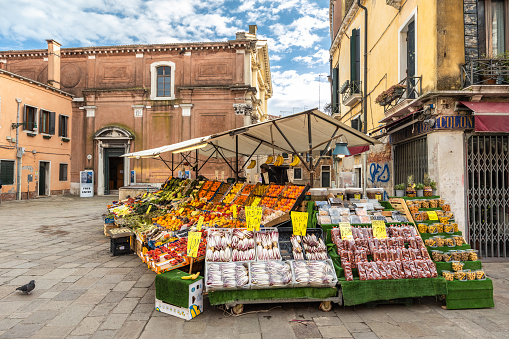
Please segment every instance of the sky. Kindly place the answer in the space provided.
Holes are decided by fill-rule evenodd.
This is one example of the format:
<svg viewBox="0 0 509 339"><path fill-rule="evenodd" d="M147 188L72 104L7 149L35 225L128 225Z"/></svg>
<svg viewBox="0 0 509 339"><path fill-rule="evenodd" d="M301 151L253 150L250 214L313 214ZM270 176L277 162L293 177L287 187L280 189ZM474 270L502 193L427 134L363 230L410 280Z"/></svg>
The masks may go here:
<svg viewBox="0 0 509 339"><path fill-rule="evenodd" d="M65 47L77 47L140 44L216 41L234 40L236 32L247 31L250 24L258 25L258 39L267 39L273 86L273 96L268 102L269 114L278 116L291 114L315 107L321 107L330 102L330 86L327 80L330 40L328 14L329 0L245 0L241 1L225 0L125 0L0 0L2 15L0 22L0 50L47 49L46 39L55 39Z"/></svg>

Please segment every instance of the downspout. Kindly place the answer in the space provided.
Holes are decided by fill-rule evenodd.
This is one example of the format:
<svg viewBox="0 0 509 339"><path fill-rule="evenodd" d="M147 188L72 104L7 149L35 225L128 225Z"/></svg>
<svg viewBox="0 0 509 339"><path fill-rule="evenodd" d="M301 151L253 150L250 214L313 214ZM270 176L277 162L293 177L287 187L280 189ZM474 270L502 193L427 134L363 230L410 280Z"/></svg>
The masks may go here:
<svg viewBox="0 0 509 339"><path fill-rule="evenodd" d="M368 58L367 40L368 34L367 35L368 23L368 11L366 7L361 4L361 0L357 0L358 6L364 10L365 17L364 34L364 63L363 86L363 96L362 105L364 120L363 133L367 135L367 80Z"/></svg>

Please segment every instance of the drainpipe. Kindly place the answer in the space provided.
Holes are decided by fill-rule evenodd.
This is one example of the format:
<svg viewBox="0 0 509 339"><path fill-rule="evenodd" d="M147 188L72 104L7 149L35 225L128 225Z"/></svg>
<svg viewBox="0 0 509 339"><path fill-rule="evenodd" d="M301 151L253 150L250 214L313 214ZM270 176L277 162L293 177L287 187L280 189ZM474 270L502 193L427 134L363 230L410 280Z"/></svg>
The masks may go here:
<svg viewBox="0 0 509 339"><path fill-rule="evenodd" d="M366 7L361 4L361 0L357 0L358 6L364 10L365 17L364 40L364 64L363 87L363 97L362 104L364 120L363 133L367 135L367 80L368 58L367 41L368 33L367 35L368 23L368 11Z"/></svg>
<svg viewBox="0 0 509 339"><path fill-rule="evenodd" d="M18 98L16 98L17 106L17 110L16 131L16 167L17 173L16 178L16 200L21 200L21 154L18 147L19 143L19 128L20 108L20 104L22 100Z"/></svg>

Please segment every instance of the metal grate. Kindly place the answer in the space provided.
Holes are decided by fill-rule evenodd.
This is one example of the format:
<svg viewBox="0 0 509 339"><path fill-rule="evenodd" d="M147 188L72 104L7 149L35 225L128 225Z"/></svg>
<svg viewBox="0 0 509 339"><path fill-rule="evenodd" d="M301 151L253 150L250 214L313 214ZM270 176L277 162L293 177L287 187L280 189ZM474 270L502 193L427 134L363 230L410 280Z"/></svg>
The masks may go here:
<svg viewBox="0 0 509 339"><path fill-rule="evenodd" d="M469 231L469 242L473 248L479 250L481 256L492 257L508 257L507 249L509 244L509 135L469 135L467 141L467 188Z"/></svg>
<svg viewBox="0 0 509 339"><path fill-rule="evenodd" d="M428 172L427 145L427 137L423 137L404 143L395 145L394 150L394 156L395 180L394 184L407 183L407 179L409 175L413 175L415 183L423 182L424 174Z"/></svg>

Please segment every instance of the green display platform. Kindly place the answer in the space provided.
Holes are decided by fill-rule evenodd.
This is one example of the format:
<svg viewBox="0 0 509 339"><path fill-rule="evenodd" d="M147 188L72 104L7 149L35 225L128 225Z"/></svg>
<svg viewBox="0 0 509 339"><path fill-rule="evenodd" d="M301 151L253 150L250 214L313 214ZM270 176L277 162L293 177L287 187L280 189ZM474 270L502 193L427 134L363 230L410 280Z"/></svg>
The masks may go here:
<svg viewBox="0 0 509 339"><path fill-rule="evenodd" d="M208 293L209 299L211 305L217 305L241 301L269 300L288 299L314 299L321 300L337 296L338 293L337 288L320 288L305 287L301 288L264 289L237 290L233 291L214 291Z"/></svg>
<svg viewBox="0 0 509 339"><path fill-rule="evenodd" d="M363 281L357 280L351 281L347 281L343 278L340 280L343 297L343 305L350 306L362 304L373 301L390 300L402 298L408 298L430 296L443 295L447 295L447 287L446 280L442 277L436 278L409 279L389 280L371 280Z"/></svg>
<svg viewBox="0 0 509 339"><path fill-rule="evenodd" d="M463 261L464 264L463 269L466 270L468 269L473 270L478 270L482 268L482 264L481 261ZM453 271L452 268L452 263L450 262L435 262L438 274L441 275L442 271L446 270L447 271Z"/></svg>
<svg viewBox="0 0 509 339"><path fill-rule="evenodd" d="M180 277L189 275L188 273L178 270L174 270L156 275L155 281L156 293L156 297L157 299L169 304L185 308L189 308L189 285L195 282L199 279L204 279L200 276L195 280L184 280Z"/></svg>
<svg viewBox="0 0 509 339"><path fill-rule="evenodd" d="M446 238L450 238L456 236L462 236L462 232L461 231L450 234L444 232L435 234L425 233L420 233L422 239L425 240L435 236L443 236Z"/></svg>
<svg viewBox="0 0 509 339"><path fill-rule="evenodd" d="M446 298L446 305L448 310L459 309L470 309L494 307L493 292L493 283L488 277L486 280L480 281L477 280L473 281L453 281L447 282L447 286L448 292Z"/></svg>

